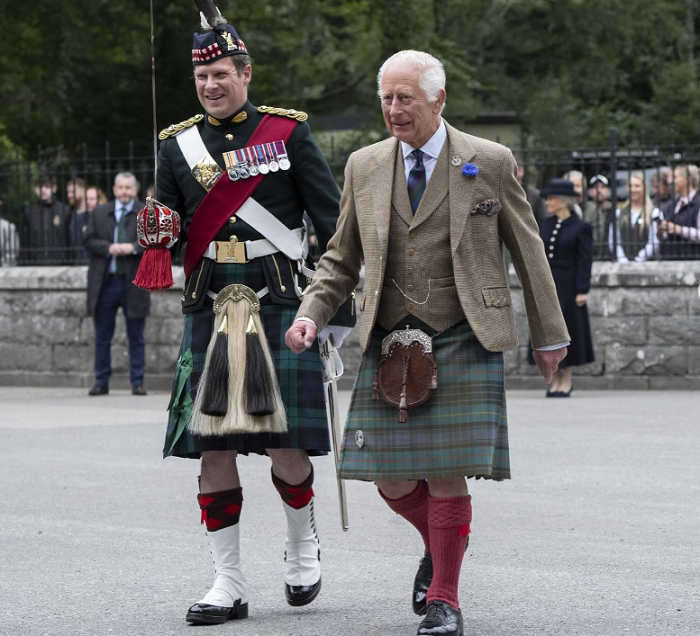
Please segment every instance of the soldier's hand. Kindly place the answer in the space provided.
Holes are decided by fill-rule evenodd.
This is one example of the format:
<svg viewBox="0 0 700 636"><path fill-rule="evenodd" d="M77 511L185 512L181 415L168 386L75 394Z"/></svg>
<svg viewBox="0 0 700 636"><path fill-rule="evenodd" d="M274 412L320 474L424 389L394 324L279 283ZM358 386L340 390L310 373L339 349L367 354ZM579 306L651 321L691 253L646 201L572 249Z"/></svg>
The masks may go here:
<svg viewBox="0 0 700 636"><path fill-rule="evenodd" d="M299 354L311 346L316 336L317 328L314 323L304 320L296 320L285 334L285 343L294 353Z"/></svg>
<svg viewBox="0 0 700 636"><path fill-rule="evenodd" d="M557 371L559 363L567 355L568 347L563 347L558 349L547 351L533 351L533 356L537 366L546 383L549 384L552 380L554 373Z"/></svg>

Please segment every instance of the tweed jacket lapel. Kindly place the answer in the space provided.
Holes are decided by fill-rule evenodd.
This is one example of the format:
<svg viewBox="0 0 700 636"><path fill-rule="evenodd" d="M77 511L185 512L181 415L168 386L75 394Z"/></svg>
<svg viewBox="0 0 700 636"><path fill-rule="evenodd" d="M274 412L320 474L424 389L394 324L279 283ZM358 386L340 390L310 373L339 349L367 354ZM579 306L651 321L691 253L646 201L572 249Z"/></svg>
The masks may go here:
<svg viewBox="0 0 700 636"><path fill-rule="evenodd" d="M447 131L447 149L449 153L449 165L447 171L449 175L450 215L450 240L452 255L454 256L461 241L467 219L471 210L471 204L474 197L474 188L471 179L464 176L461 171L464 163L469 162L475 157L476 150L464 135L446 123Z"/></svg>
<svg viewBox="0 0 700 636"><path fill-rule="evenodd" d="M373 157L374 165L369 167L369 182L373 205L374 216L383 262L386 262L386 257L388 250L388 237L390 226L392 190L393 176L396 162L398 141L394 137L384 143L379 144Z"/></svg>
<svg viewBox="0 0 700 636"><path fill-rule="evenodd" d="M432 215L448 194L449 181L448 174L448 144L446 140L438 158L430 180L411 224L412 231Z"/></svg>

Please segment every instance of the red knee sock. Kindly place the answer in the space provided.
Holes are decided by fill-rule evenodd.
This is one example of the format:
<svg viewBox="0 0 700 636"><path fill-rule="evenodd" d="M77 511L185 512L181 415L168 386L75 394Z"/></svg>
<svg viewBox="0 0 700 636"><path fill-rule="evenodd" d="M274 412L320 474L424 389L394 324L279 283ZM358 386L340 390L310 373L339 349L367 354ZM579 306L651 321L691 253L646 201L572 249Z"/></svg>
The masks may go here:
<svg viewBox="0 0 700 636"><path fill-rule="evenodd" d="M272 480L274 485L284 502L291 507L295 509L300 509L308 505L314 494L313 488L314 474L313 467L311 467L311 471L308 477L301 483L297 485L291 485L282 480L272 472Z"/></svg>
<svg viewBox="0 0 700 636"><path fill-rule="evenodd" d="M197 497L201 512L201 523L206 525L207 531L212 532L237 524L239 521L243 500L241 487L230 490L200 494Z"/></svg>
<svg viewBox="0 0 700 636"><path fill-rule="evenodd" d="M468 540L472 515L471 496L448 498L439 498L430 496L429 501L429 509L428 520L433 562L433 579L427 595L427 601L440 600L459 610L458 590L459 578L463 557Z"/></svg>
<svg viewBox="0 0 700 636"><path fill-rule="evenodd" d="M380 489L379 493L391 509L397 514L401 516L414 526L419 532L424 542L426 555L431 553L431 547L429 534L428 513L428 488L426 480L420 480L413 492L398 499L388 499Z"/></svg>

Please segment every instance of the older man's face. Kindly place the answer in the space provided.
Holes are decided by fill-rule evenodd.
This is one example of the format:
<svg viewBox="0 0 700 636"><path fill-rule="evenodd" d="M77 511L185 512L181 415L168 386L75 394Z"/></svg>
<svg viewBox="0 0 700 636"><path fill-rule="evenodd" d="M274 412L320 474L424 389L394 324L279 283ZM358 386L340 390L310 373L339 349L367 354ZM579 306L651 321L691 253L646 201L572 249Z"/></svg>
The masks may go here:
<svg viewBox="0 0 700 636"><path fill-rule="evenodd" d="M410 67L389 68L383 74L381 84L381 101L383 115L386 127L391 135L415 148L420 148L430 139L440 125L440 115L445 98L445 91L441 89L435 102L430 103L419 83L420 75L420 70Z"/></svg>

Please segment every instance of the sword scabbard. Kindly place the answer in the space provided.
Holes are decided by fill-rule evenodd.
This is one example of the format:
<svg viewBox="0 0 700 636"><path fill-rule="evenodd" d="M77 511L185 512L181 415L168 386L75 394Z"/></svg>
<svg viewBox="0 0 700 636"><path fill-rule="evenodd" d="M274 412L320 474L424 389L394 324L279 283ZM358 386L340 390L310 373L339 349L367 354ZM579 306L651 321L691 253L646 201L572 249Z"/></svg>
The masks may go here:
<svg viewBox="0 0 700 636"><path fill-rule="evenodd" d="M340 415L337 384L337 370L335 362L335 349L330 343L330 339L326 339L320 349L323 365L327 371L325 379L324 377L327 410L331 434L336 471L341 522L341 526L344 532L349 529L349 522L345 484L343 480L337 475L340 448L342 441L342 432L340 422Z"/></svg>

